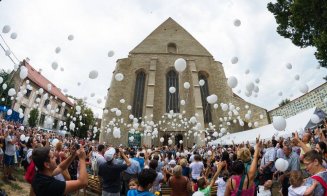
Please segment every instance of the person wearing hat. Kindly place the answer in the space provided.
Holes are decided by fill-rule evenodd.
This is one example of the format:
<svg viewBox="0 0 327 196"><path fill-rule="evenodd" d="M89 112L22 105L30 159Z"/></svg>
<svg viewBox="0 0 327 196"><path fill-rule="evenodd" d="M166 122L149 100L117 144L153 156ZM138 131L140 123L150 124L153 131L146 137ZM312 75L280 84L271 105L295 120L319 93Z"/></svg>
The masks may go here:
<svg viewBox="0 0 327 196"><path fill-rule="evenodd" d="M116 164L114 163L114 159L116 155L116 150L111 147L105 152L104 157L106 161L106 162L99 165L99 169L98 174L102 179L103 180L102 189L102 196L120 196L121 184L121 172L126 170L131 164L131 162L126 156L124 153L122 148L119 148L119 153L124 160L126 162L122 164Z"/></svg>

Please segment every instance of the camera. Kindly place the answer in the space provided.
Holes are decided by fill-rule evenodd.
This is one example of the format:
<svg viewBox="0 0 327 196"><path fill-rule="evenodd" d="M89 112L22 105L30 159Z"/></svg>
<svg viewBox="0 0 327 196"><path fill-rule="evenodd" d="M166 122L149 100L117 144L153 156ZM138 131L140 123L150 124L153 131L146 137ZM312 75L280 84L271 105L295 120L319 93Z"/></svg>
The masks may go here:
<svg viewBox="0 0 327 196"><path fill-rule="evenodd" d="M80 145L78 143L74 143L76 144L74 145L76 150L79 150L80 149Z"/></svg>

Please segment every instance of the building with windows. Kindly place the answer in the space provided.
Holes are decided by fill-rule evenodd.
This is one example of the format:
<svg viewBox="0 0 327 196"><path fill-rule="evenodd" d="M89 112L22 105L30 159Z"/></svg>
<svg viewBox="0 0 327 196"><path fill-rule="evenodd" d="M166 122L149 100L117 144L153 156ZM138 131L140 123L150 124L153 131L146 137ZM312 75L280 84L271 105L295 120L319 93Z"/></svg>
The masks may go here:
<svg viewBox="0 0 327 196"><path fill-rule="evenodd" d="M275 116L282 116L286 118L293 116L301 112L311 108L316 107L322 110L326 113L327 113L327 106L324 102L324 100L327 96L327 82L325 82L325 83L317 87L309 92L305 94L280 107L278 107L268 112L269 114L270 119L272 119L274 115Z"/></svg>
<svg viewBox="0 0 327 196"><path fill-rule="evenodd" d="M24 114L24 119L23 124L28 124L28 116L30 112L33 108L37 108L39 111L39 118L38 123L41 128L52 129L59 129L59 122L65 120L67 115L70 108L74 105L72 101L68 98L52 83L46 78L40 72L36 70L25 60L21 63L27 68L28 72L27 77L22 81L19 76L19 72L16 72L13 77L15 85L16 92L20 92L22 96L18 96L14 101L13 106L13 110L18 112Z"/></svg>
<svg viewBox="0 0 327 196"><path fill-rule="evenodd" d="M204 143L206 137L210 135L210 131L204 131L198 136L187 134L191 129L170 126L175 122L168 122L170 118L164 119L170 115L190 119L193 115L201 125L200 130L204 130L212 125L218 128L223 124L230 123L228 131L233 132L248 129L248 120L243 119L245 126L240 126L227 112L223 112L220 107L216 109L205 100L210 94L216 94L220 103L231 103L236 107L243 108L236 112L242 119L249 109L252 115L251 121L259 126L268 124L267 111L262 108L247 102L232 92L231 88L227 84L227 79L221 62L214 60L213 56L190 34L181 26L175 22L172 18L168 18L138 45L130 52L128 58L118 59L111 84L108 90L106 102L101 126L100 141L112 144L129 144L130 129L136 129L142 132L148 128L147 124L155 124L154 128L160 133L154 138L147 134L132 137L142 140L137 142L133 141L132 145L136 144L158 145L160 137L166 138L162 144L166 144L169 137L177 145L181 139L184 145L191 146L195 143ZM176 72L174 62L179 58L184 58L188 64L183 72ZM121 137L113 137L113 130L115 126L120 128ZM134 126L133 118L137 118L140 126ZM120 81L118 73L123 74L124 79ZM189 87L185 88L185 82L189 82ZM204 85L199 85L200 80L204 81ZM117 109L122 112L116 113Z"/></svg>

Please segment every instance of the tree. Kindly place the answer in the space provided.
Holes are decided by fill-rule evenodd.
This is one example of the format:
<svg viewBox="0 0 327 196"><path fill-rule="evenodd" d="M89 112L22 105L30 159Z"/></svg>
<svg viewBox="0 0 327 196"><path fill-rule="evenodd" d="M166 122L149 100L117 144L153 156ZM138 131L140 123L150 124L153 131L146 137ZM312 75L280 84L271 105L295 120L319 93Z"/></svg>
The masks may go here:
<svg viewBox="0 0 327 196"><path fill-rule="evenodd" d="M30 115L29 113L30 117L28 118L28 122L29 126L33 127L37 127L36 126L38 123L39 112L38 109L33 109L30 111Z"/></svg>
<svg viewBox="0 0 327 196"><path fill-rule="evenodd" d="M14 88L14 84L11 80L12 76L13 73L7 73L4 69L0 70L0 76L3 80L3 81L0 86L0 105L7 106L9 108L11 108L12 104L12 100L11 99L9 95L8 97L8 92L10 88ZM8 87L4 90L2 87L3 84L6 84L7 86ZM3 99L5 100L2 100Z"/></svg>
<svg viewBox="0 0 327 196"><path fill-rule="evenodd" d="M291 101L289 99L285 99L284 101L283 99L279 105L280 107L285 105Z"/></svg>
<svg viewBox="0 0 327 196"><path fill-rule="evenodd" d="M327 67L327 0L277 0L277 3L268 3L267 7L270 12L274 14L277 24L278 24L277 31L283 37L291 39L294 45L304 48L310 46L316 47L317 51L316 50L315 55L321 66Z"/></svg>
<svg viewBox="0 0 327 196"><path fill-rule="evenodd" d="M69 117L67 118L66 125L67 127L70 131L73 136L76 136L80 138L86 138L87 136L87 131L90 130L91 127L93 127L95 120L94 122L94 118L93 111L89 108L87 107L83 101L84 100L78 100L77 103L73 109L69 111ZM71 122L75 124L75 126L74 130L70 130L70 124ZM76 109L76 107L77 105L81 107L81 109L80 114Z"/></svg>

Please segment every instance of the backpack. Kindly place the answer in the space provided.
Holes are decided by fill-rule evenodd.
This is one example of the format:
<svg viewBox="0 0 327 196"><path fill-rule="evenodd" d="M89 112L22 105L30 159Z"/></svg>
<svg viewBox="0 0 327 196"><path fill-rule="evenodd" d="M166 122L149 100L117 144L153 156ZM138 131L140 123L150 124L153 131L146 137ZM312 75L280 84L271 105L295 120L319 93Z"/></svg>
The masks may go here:
<svg viewBox="0 0 327 196"><path fill-rule="evenodd" d="M27 182L31 184L35 175L35 165L33 161L34 160L32 160L29 165L25 174L24 178Z"/></svg>

